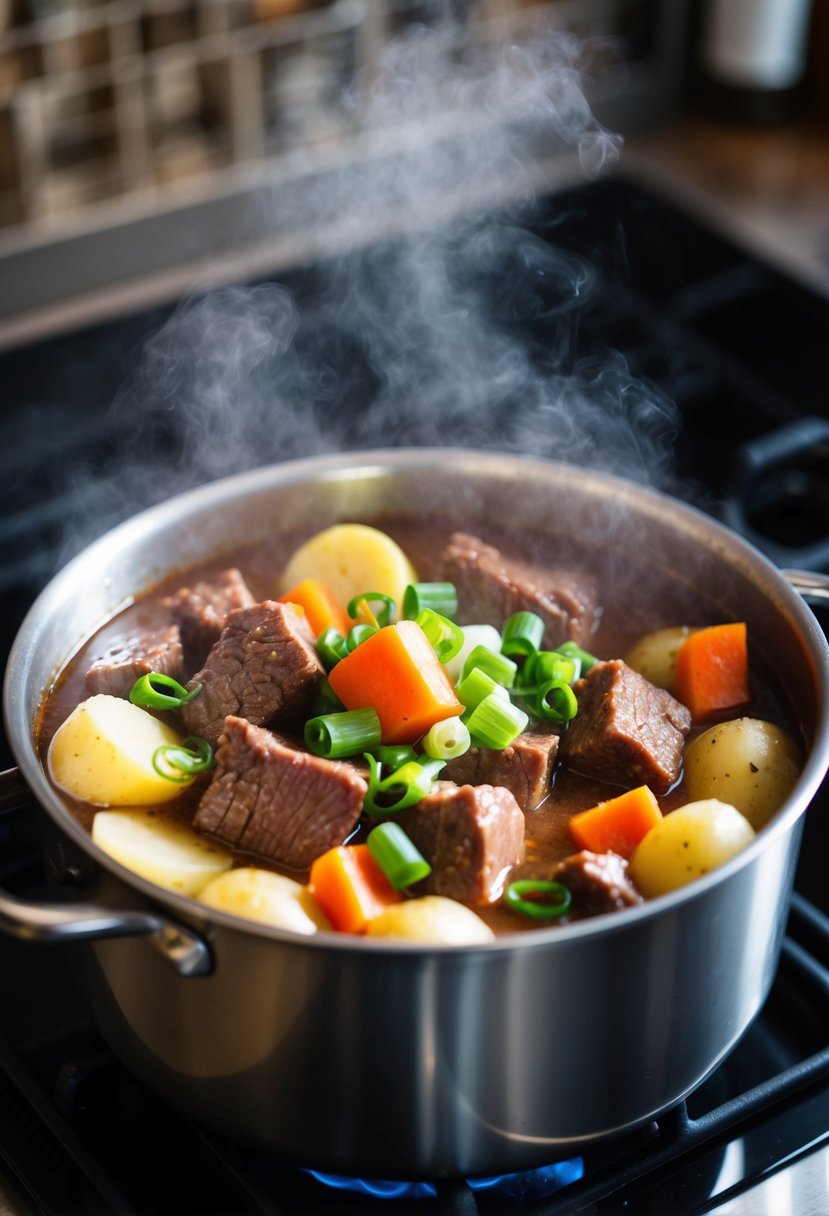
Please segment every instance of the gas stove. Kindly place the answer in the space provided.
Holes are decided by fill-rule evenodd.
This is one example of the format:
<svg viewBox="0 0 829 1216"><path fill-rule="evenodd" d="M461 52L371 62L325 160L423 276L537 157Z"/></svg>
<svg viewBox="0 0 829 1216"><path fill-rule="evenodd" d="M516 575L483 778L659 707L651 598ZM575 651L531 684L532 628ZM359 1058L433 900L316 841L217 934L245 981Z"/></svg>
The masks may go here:
<svg viewBox="0 0 829 1216"><path fill-rule="evenodd" d="M425 247L389 242L54 335L0 352L7 407L0 514L5 559L0 574L0 633L7 648L28 607L57 565L118 518L181 487L243 467L339 446L361 449L442 442L528 451L641 476L739 529L781 566L829 570L829 496L825 476L829 426L829 393L823 372L829 301L634 179L620 175L566 188L510 212L468 217ZM826 790L810 808L780 969L765 1006L734 1052L683 1105L636 1133L523 1175L456 1182L337 1177L307 1171L228 1142L167 1108L107 1050L75 986L74 946L35 946L0 936L0 961L9 998L0 1003L0 1171L13 1211L55 1213L539 1213L805 1213L826 1211L829 1195L829 901L823 859L827 854ZM0 886L37 899L46 878L29 796L13 788L0 809ZM438 325L426 329L412 310L378 334L369 315L386 315L415 258L444 257L449 250L452 282L431 303L445 306ZM480 375L467 366L464 406L437 371L447 352L435 332L470 333L459 302L474 298L486 333L510 336L474 347ZM232 326L242 378L228 384L226 360L192 360L193 349L209 326ZM195 402L219 428L222 443L201 444L180 402ZM575 442L547 407L553 398L582 413L588 434ZM228 430L226 417L241 383L258 406ZM391 372L390 344L409 346L406 376ZM4 741L0 767L13 763Z"/></svg>

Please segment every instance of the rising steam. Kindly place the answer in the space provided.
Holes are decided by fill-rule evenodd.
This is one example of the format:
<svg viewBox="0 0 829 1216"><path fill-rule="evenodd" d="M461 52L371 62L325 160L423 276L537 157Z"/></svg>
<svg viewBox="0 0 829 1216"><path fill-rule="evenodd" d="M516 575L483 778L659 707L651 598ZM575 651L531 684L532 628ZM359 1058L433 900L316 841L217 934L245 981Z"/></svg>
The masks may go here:
<svg viewBox="0 0 829 1216"><path fill-rule="evenodd" d="M584 64L595 49L561 31L538 33L526 46L481 45L473 51L460 37L447 0L432 5L442 18L390 42L377 72L351 82L339 97L343 114L364 133L369 150L358 173L326 174L324 186L288 203L275 188L271 202L281 224L325 234L329 225L351 230L352 253L329 251L309 279L288 274L277 283L203 290L183 302L147 344L138 367L112 407L130 462L130 477L97 481L92 498L96 527L189 485L272 461L344 449L443 444L532 453L607 469L657 484L669 468L678 425L676 411L658 392L633 378L621 354L579 342L596 281L591 263L555 246L555 227L541 235L527 227L529 164L541 151L568 148L578 153L585 174L595 175L618 156L621 139L597 123L585 97ZM434 201L463 190L471 199L495 182L510 186L510 200L481 215L470 209L446 223L431 223ZM368 243L390 217L407 216L406 235ZM141 491L124 506L124 482Z"/></svg>

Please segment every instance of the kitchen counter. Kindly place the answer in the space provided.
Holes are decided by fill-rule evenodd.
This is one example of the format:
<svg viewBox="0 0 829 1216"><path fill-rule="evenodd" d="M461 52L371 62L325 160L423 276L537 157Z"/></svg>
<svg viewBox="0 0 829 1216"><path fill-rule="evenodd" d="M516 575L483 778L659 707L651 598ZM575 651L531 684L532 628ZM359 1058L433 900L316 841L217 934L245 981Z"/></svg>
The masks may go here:
<svg viewBox="0 0 829 1216"><path fill-rule="evenodd" d="M263 169L233 181L222 193L182 200L175 208L156 213L126 212L42 243L24 241L0 254L0 348L179 297L198 287L268 273L336 248L337 240L355 242L354 216L342 215L335 202L365 188L371 157L351 162L324 161L303 175ZM614 170L641 178L684 206L699 211L709 223L823 293L829 292L829 130L805 123L751 131L693 117L628 139ZM571 185L585 176L574 153L538 158L536 148L526 167L517 157L509 175L476 171L473 183L459 175L456 199L444 192L427 202L439 216L488 203ZM305 224L308 181L316 187L314 223ZM408 221L401 207L389 219L392 228ZM298 232L282 218L301 215L304 229ZM371 224L370 239L383 235L379 225ZM417 206L415 222L424 222L425 208Z"/></svg>
<svg viewBox="0 0 829 1216"><path fill-rule="evenodd" d="M635 168L684 202L700 206L741 241L756 244L766 256L822 291L829 292L829 128L805 122L758 130L693 118L666 129L630 140L623 153L622 162L631 172Z"/></svg>

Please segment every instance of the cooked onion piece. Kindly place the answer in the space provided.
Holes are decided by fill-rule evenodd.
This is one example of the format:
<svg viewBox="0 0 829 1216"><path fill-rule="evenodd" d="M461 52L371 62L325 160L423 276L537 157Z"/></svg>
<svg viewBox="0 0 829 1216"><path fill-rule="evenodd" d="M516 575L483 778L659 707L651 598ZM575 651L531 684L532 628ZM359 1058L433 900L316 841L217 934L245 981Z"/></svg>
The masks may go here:
<svg viewBox="0 0 829 1216"><path fill-rule="evenodd" d="M695 880L724 863L752 842L755 834L751 824L735 807L715 799L691 802L667 814L642 840L634 852L629 865L630 876L643 895L649 898L669 892Z"/></svg>
<svg viewBox="0 0 829 1216"><path fill-rule="evenodd" d="M254 867L245 867L231 870L211 880L200 893L200 901L212 907L251 920L301 934L310 935L321 929L331 930L330 922L307 888L289 877Z"/></svg>
<svg viewBox="0 0 829 1216"><path fill-rule="evenodd" d="M181 744L181 735L143 709L121 698L105 694L96 694L79 704L56 731L50 746L47 760L49 771L54 781L73 797L97 805L140 806L164 802L176 797L192 778L183 780L165 778L154 768L153 757L158 747Z"/></svg>
<svg viewBox="0 0 829 1216"><path fill-rule="evenodd" d="M371 592L378 592L391 597L400 606L406 586L418 580L410 560L393 539L378 529L362 524L337 524L317 533L294 552L283 571L280 580L280 589L285 592L305 578L314 578L326 586L344 607L356 596Z"/></svg>
<svg viewBox="0 0 829 1216"><path fill-rule="evenodd" d="M686 747L684 758L686 788L691 799L717 798L730 803L742 813L756 830L762 828L780 807L793 788L799 773L798 751L792 739L777 725L758 719L743 717L718 724L705 731Z"/></svg>
<svg viewBox="0 0 829 1216"><path fill-rule="evenodd" d="M470 908L454 900L440 896L424 896L392 905L370 920L367 929L367 936L394 937L428 944L449 945L477 944L493 940L494 934L487 924Z"/></svg>
<svg viewBox="0 0 829 1216"><path fill-rule="evenodd" d="M197 895L211 879L230 868L232 856L205 837L201 836L185 825L168 820L143 810L98 811L93 821L92 840L106 853L125 866L148 880L177 893L190 896Z"/></svg>
<svg viewBox="0 0 829 1216"><path fill-rule="evenodd" d="M681 625L662 628L646 634L633 645L624 657L627 665L657 686L673 694L674 688L677 650L680 646L694 630L690 626Z"/></svg>

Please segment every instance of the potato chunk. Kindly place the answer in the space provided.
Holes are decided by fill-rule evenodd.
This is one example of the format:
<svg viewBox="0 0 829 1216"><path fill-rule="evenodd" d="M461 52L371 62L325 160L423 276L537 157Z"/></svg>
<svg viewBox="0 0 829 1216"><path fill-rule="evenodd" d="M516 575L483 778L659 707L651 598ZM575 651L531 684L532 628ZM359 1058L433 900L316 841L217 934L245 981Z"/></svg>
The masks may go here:
<svg viewBox="0 0 829 1216"><path fill-rule="evenodd" d="M704 732L686 747L684 758L686 788L690 799L716 798L734 805L757 831L762 828L783 803L796 782L800 767L797 749L792 739L776 725L762 720L742 717L717 724Z"/></svg>
<svg viewBox="0 0 829 1216"><path fill-rule="evenodd" d="M440 896L424 896L389 906L368 922L367 935L399 938L428 944L445 945L477 944L493 940L494 934L487 924L470 908L454 900Z"/></svg>
<svg viewBox="0 0 829 1216"><path fill-rule="evenodd" d="M393 598L399 606L406 586L415 581L417 576L408 557L393 539L378 529L362 524L337 524L319 532L302 545L290 558L280 578L280 591L285 592L306 578L316 578L328 588L344 608L354 596L368 592L380 592Z"/></svg>
<svg viewBox="0 0 829 1216"><path fill-rule="evenodd" d="M321 929L328 930L332 927L324 912L305 886L286 876L254 867L244 867L231 870L210 881L200 894L200 900L214 908L248 919L301 934L310 935Z"/></svg>
<svg viewBox="0 0 829 1216"><path fill-rule="evenodd" d="M649 831L634 851L629 864L629 874L642 894L648 898L669 892L695 880L725 862L744 848L755 838L754 829L735 807L713 799L688 804L665 815L662 821Z"/></svg>
<svg viewBox="0 0 829 1216"><path fill-rule="evenodd" d="M211 879L230 868L233 857L206 837L201 836L185 825L166 820L156 813L143 810L98 811L93 821L92 840L106 853L125 866L148 880L176 893L192 896L198 894Z"/></svg>
<svg viewBox="0 0 829 1216"><path fill-rule="evenodd" d="M674 689L677 651L683 642L696 630L684 625L668 627L656 630L643 636L632 646L624 657L626 664L654 685L672 693Z"/></svg>
<svg viewBox="0 0 829 1216"><path fill-rule="evenodd" d="M189 782L179 783L164 778L153 769L152 756L160 745L181 743L181 735L146 711L126 700L106 694L97 694L80 703L56 731L49 748L47 763L52 779L73 797L95 805L139 806L160 803L174 799Z"/></svg>

